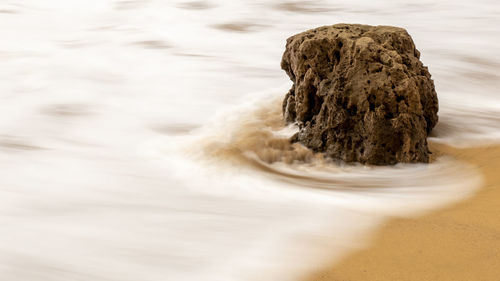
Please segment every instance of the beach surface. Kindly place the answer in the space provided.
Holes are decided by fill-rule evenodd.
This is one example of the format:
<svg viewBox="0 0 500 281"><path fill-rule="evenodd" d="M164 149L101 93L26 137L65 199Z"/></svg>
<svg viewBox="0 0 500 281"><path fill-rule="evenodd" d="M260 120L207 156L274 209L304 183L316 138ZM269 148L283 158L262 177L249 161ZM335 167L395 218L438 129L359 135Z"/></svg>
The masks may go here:
<svg viewBox="0 0 500 281"><path fill-rule="evenodd" d="M368 280L372 281L385 280L498 280L500 273L500 178L500 146L486 146L462 149L435 143L430 146L435 155L449 155L479 168L483 178L483 184L480 190L469 199L461 202L416 218L400 218L390 221L376 233L370 247L354 252L338 263L316 273L307 281Z"/></svg>

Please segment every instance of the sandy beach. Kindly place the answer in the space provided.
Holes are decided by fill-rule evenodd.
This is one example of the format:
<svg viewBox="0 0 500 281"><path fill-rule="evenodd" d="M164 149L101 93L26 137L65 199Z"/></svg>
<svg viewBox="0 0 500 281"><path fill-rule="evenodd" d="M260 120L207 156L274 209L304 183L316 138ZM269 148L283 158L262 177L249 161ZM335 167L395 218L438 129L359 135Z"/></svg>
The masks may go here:
<svg viewBox="0 0 500 281"><path fill-rule="evenodd" d="M500 146L486 146L461 149L434 143L431 148L435 155L449 155L473 165L479 168L484 178L483 186L475 195L464 201L424 215L416 218L395 219L390 221L376 233L369 247L353 253L338 263L316 273L308 281L368 280L372 281L383 280L499 280L500 272L500 191Z"/></svg>

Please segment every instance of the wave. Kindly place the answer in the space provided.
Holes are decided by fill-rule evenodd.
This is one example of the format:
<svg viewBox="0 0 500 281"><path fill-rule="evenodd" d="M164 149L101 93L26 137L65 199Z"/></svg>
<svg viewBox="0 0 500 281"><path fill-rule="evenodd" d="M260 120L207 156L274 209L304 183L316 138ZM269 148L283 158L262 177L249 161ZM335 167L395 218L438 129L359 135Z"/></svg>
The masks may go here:
<svg viewBox="0 0 500 281"><path fill-rule="evenodd" d="M219 197L231 201L244 203L234 208L220 206L221 218L231 220L233 213L245 213L247 218L259 221L261 228L250 228L240 225L222 236L229 241L239 241L240 248L231 250L238 259L231 261L231 272L226 276L238 275L238 280L275 280L287 276L291 280L304 273L312 271L326 261L337 260L347 253L364 245L368 234L387 217L413 216L443 205L463 199L472 194L481 184L481 176L475 168L449 157L437 157L431 164L401 164L384 167L340 163L313 152L298 143L290 143L289 138L298 128L284 124L281 113L281 90L272 90L251 95L256 100L241 104L222 113L202 127L184 135L159 139L149 145L150 153L163 156L160 161L167 161L170 167L177 167L174 174L180 179L190 178L189 190L197 194ZM248 236L255 237L251 241L245 242ZM306 264L303 259L304 255L309 260Z"/></svg>

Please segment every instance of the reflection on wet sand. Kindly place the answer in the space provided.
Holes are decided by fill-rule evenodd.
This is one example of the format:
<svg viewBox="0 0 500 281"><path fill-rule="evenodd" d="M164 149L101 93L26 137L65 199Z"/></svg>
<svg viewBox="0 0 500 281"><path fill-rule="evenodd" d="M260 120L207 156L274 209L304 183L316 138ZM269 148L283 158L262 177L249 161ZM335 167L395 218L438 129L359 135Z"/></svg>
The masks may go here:
<svg viewBox="0 0 500 281"><path fill-rule="evenodd" d="M212 25L213 28L218 29L223 31L238 32L250 32L257 31L265 27L265 25L256 24L250 23L239 23L235 22L233 23L228 23L218 24Z"/></svg>
<svg viewBox="0 0 500 281"><path fill-rule="evenodd" d="M6 9L0 9L0 14L15 14L18 13L14 10Z"/></svg>
<svg viewBox="0 0 500 281"><path fill-rule="evenodd" d="M165 125L160 125L152 126L152 130L163 134L172 135L182 135L190 133L190 132L199 127L199 126L192 124L169 124Z"/></svg>
<svg viewBox="0 0 500 281"><path fill-rule="evenodd" d="M121 0L116 2L115 3L115 9L120 10L129 10L139 8L144 5L148 4L151 0Z"/></svg>
<svg viewBox="0 0 500 281"><path fill-rule="evenodd" d="M25 150L29 151L36 150L40 150L44 148L37 146L28 143L18 138L11 136L7 136L3 135L5 136L0 136L0 149L3 150L14 151Z"/></svg>
<svg viewBox="0 0 500 281"><path fill-rule="evenodd" d="M276 4L272 5L273 8L277 10L292 12L297 13L324 13L334 11L341 11L341 8L334 8L330 5L326 5L320 1L283 1Z"/></svg>
<svg viewBox="0 0 500 281"><path fill-rule="evenodd" d="M143 40L145 41L140 41L134 42L134 44L145 48L152 49L166 49L171 48L171 45L161 40Z"/></svg>
<svg viewBox="0 0 500 281"><path fill-rule="evenodd" d="M51 105L44 107L41 111L42 113L56 117L66 117L85 116L90 114L90 113L87 106L82 104L53 104L55 105Z"/></svg>
<svg viewBox="0 0 500 281"><path fill-rule="evenodd" d="M207 1L187 1L189 2L184 2L180 4L177 5L177 7L190 10L204 10L209 9L214 7L214 5Z"/></svg>

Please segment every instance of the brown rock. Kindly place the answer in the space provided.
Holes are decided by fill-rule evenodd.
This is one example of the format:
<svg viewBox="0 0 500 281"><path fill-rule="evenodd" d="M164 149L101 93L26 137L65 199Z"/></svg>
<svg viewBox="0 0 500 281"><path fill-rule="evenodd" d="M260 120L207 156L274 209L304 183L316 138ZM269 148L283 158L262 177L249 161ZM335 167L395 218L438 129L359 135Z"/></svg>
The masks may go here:
<svg viewBox="0 0 500 281"><path fill-rule="evenodd" d="M281 66L294 83L283 102L283 115L288 122L297 122L300 131L293 139L318 152L325 152L327 156L348 162L357 161L362 163L380 165L394 164L400 162L429 162L429 151L426 138L437 122L438 101L431 75L419 59L420 54L406 30L399 27L341 24L326 26L304 32L291 37L287 40L286 49L282 59Z"/></svg>

